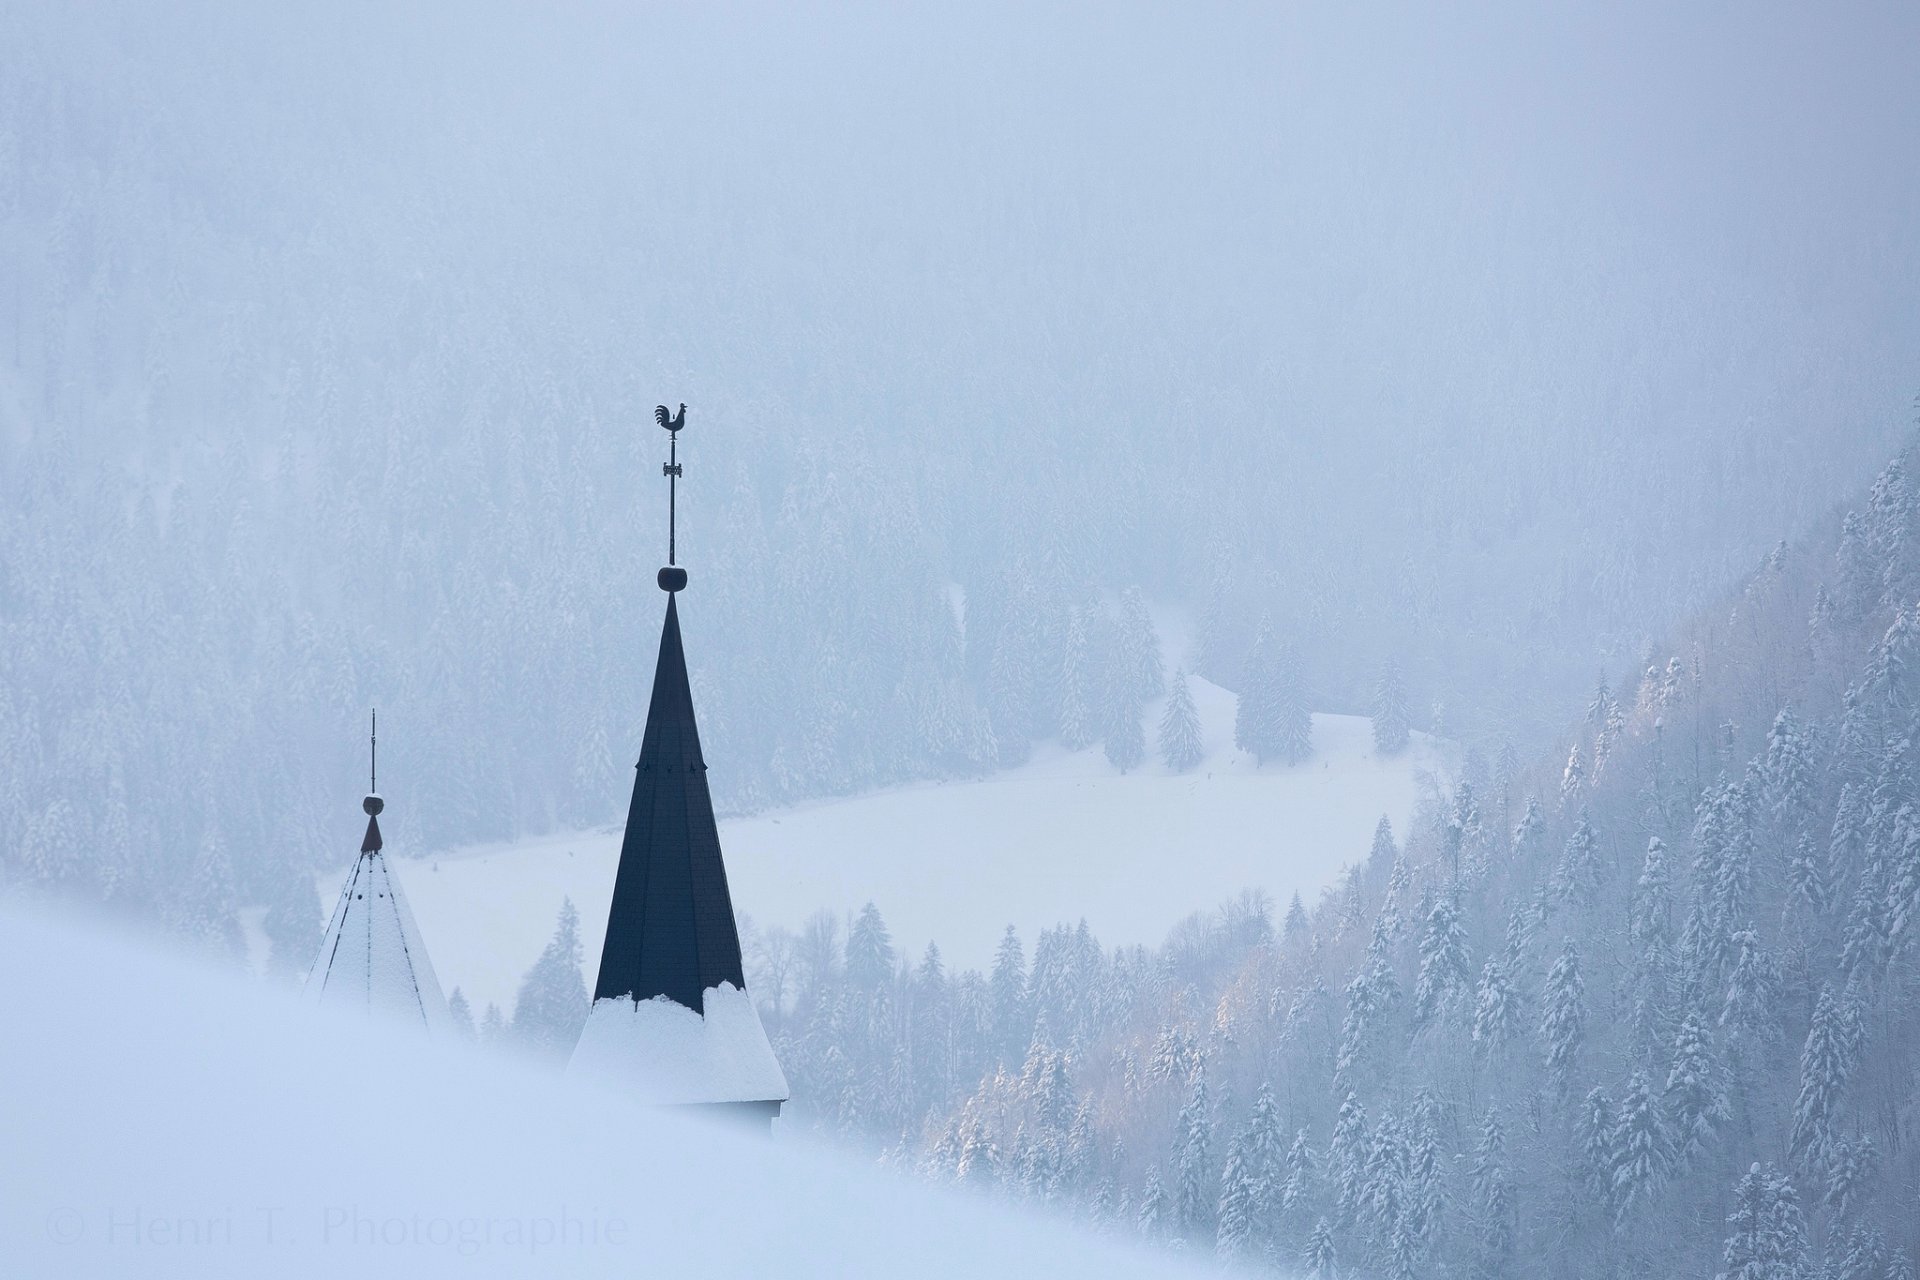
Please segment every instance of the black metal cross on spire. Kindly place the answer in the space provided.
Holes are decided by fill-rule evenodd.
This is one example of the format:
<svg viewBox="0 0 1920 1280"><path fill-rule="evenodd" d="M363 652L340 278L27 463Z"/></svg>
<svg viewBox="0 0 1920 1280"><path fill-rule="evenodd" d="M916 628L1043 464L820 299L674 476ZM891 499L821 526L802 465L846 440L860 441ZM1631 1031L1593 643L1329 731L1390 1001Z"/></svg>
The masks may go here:
<svg viewBox="0 0 1920 1280"><path fill-rule="evenodd" d="M669 565L661 569L658 576L658 583L662 589L672 593L684 588L687 580L685 571L676 566L677 479L682 475L682 467L677 461L677 434L685 424L686 404L680 403L678 412L670 415L665 405L656 406L655 416L657 424L670 433L670 461L663 465L663 473L670 481L669 546Z"/></svg>

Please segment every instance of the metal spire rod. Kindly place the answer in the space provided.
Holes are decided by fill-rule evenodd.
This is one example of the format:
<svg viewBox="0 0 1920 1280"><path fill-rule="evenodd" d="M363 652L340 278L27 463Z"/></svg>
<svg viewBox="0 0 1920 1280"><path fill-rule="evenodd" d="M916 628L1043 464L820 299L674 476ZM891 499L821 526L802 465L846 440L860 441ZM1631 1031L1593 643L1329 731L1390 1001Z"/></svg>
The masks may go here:
<svg viewBox="0 0 1920 1280"><path fill-rule="evenodd" d="M682 467L677 461L677 435L685 423L686 404L681 403L677 413L670 414L665 405L656 406L655 416L657 424L670 433L670 459L663 467L663 473L670 481L669 506L669 564L660 570L658 581L662 589L670 593L680 590L686 584L686 573L677 567L677 481L682 473Z"/></svg>
<svg viewBox="0 0 1920 1280"><path fill-rule="evenodd" d="M377 707L372 712L370 736L370 793L377 794Z"/></svg>

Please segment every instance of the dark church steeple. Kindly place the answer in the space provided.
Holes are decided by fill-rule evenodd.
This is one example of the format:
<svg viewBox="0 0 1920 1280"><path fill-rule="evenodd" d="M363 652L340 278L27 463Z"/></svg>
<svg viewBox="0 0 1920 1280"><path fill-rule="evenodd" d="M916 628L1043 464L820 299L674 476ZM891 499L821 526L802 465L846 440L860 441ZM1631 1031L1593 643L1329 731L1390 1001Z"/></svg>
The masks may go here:
<svg viewBox="0 0 1920 1280"><path fill-rule="evenodd" d="M659 407L655 419L671 433L670 460L662 470L670 481L669 562L656 579L668 598L647 717L590 1015L573 1059L574 1068L632 1085L648 1100L666 1103L717 1104L774 1117L788 1093L785 1081L746 989L740 943L692 701L677 609L677 595L687 584L687 572L676 563L677 435L685 420L684 404L676 416Z"/></svg>
<svg viewBox="0 0 1920 1280"><path fill-rule="evenodd" d="M703 1011L703 992L724 982L745 989L740 945L695 718L674 595L669 594L650 701L594 998L666 996L696 1011Z"/></svg>

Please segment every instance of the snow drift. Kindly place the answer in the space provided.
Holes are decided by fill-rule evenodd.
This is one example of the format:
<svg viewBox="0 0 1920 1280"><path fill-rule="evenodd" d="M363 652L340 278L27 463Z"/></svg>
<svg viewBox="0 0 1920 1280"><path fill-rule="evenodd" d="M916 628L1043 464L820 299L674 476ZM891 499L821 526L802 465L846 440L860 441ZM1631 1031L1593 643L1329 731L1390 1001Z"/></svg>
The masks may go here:
<svg viewBox="0 0 1920 1280"><path fill-rule="evenodd" d="M363 1276L514 1275L809 1276L1147 1275L1170 1264L964 1197L898 1181L838 1157L635 1106L586 1086L398 1031L383 1021L307 1008L295 998L140 947L15 901L0 901L0 961L16 978L0 989L0 1020L8 1029L0 1089L13 1102L0 1113L0 1257L9 1276Z"/></svg>

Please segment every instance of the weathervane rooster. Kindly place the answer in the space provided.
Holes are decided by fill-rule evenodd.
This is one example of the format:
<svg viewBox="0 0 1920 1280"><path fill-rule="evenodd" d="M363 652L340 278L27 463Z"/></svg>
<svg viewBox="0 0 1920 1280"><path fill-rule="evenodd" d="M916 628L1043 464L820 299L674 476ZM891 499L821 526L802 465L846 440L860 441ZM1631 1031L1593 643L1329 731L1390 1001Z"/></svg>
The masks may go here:
<svg viewBox="0 0 1920 1280"><path fill-rule="evenodd" d="M658 425L670 433L670 459L663 467L663 475L669 478L669 565L659 570L658 581L662 589L672 593L684 588L687 578L686 571L677 566L675 529L677 501L677 479L682 475L682 467L677 461L677 434L685 424L686 404L680 403L678 412L671 415L664 404L656 406L655 417Z"/></svg>

